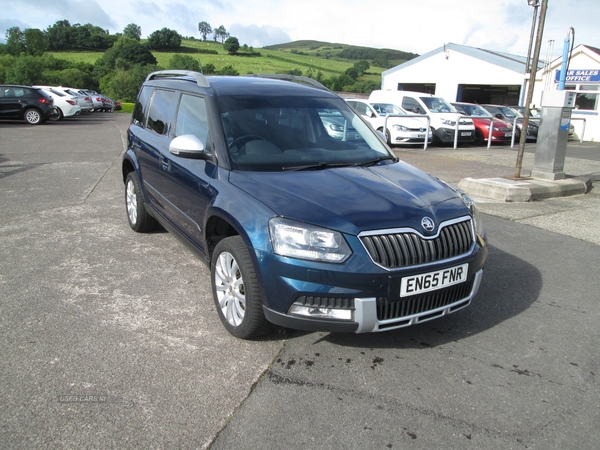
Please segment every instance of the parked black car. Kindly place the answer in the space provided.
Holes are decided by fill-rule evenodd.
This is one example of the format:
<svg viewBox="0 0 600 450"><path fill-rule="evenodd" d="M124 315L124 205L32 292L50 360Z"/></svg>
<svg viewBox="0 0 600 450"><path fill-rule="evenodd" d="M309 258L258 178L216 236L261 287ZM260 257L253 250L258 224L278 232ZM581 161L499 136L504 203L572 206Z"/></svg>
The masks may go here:
<svg viewBox="0 0 600 450"><path fill-rule="evenodd" d="M33 125L45 122L51 117L57 113L54 107L54 103L53 98L41 89L28 86L2 84L0 87L0 119L24 120Z"/></svg>
<svg viewBox="0 0 600 450"><path fill-rule="evenodd" d="M226 329L235 336L248 339L269 331L269 323L293 329L359 333L392 330L444 316L469 305L480 285L487 253L485 231L473 201L463 192L399 160L382 139L344 100L311 79L312 87L293 82L252 77L206 77L196 72L164 71L150 74L140 90L128 131L128 142L122 165L127 213L131 228L137 232L150 231L159 223L183 241L210 267L215 307ZM340 127L331 133L332 117Z"/></svg>
<svg viewBox="0 0 600 450"><path fill-rule="evenodd" d="M511 124L512 124L516 121L517 130L519 131L517 134L517 139L519 139L522 129L523 117L520 112L508 106L498 105L492 105L486 104L481 106L489 112L495 117ZM539 125L536 120L530 117L527 128L526 140L537 141Z"/></svg>

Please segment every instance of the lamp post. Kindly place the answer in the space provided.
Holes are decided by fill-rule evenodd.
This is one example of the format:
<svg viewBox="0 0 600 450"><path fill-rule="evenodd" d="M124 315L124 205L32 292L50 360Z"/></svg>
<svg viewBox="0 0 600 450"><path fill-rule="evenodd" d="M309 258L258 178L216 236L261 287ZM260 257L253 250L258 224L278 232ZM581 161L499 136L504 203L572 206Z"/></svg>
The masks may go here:
<svg viewBox="0 0 600 450"><path fill-rule="evenodd" d="M532 101L535 82L535 78L538 68L540 49L548 2L548 0L541 0L541 6L539 16L538 26L535 38L535 45L531 67L529 67L529 59L531 55L529 53L526 64L527 71L529 74L529 82L527 85L527 94L525 104L525 108L520 139L514 176L514 178L521 178L522 162L523 158L530 112L530 106ZM532 34L530 38L529 46L530 52L533 39L533 32L537 13L537 9L540 4L540 0L527 0L529 6L534 6L534 16L532 26Z"/></svg>

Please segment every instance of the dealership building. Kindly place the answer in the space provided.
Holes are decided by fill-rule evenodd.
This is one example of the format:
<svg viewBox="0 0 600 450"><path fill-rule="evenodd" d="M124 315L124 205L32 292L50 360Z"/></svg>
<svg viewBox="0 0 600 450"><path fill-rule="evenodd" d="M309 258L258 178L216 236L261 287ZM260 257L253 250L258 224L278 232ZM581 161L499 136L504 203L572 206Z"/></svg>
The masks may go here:
<svg viewBox="0 0 600 450"><path fill-rule="evenodd" d="M457 101L484 104L523 105L527 87L525 72L526 57L449 43L443 46L382 73L382 90L402 90L424 92L434 94L452 102ZM576 138L588 141L600 141L600 49L584 45L579 45L571 51L565 82L565 90L576 90L576 102L571 116ZM543 91L554 90L558 88L562 60L562 56L553 60L539 63L535 77L532 106L541 106Z"/></svg>

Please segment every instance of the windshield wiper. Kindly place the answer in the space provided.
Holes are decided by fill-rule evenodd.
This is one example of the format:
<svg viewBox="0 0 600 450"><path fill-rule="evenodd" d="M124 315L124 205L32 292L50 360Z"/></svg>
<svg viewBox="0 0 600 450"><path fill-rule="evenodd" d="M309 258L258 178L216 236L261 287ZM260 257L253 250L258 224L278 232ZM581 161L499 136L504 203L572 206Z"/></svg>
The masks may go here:
<svg viewBox="0 0 600 450"><path fill-rule="evenodd" d="M283 167L282 170L285 171L291 170L295 171L310 170L321 170L331 168L355 166L358 164L354 162L350 163L334 163L320 162L320 163L305 165L291 166Z"/></svg>
<svg viewBox="0 0 600 450"><path fill-rule="evenodd" d="M364 167L366 167L374 165L382 161L387 160L392 160L397 161L397 158L393 156L389 155L385 156L383 156L370 160L363 162L355 164Z"/></svg>

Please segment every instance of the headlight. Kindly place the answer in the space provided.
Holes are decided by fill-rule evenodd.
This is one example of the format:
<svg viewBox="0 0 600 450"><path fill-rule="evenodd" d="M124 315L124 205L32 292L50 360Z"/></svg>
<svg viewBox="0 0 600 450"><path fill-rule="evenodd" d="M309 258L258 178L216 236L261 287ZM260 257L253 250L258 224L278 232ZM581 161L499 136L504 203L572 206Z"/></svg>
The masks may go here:
<svg viewBox="0 0 600 450"><path fill-rule="evenodd" d="M329 128L334 131L338 132L342 132L344 131L344 127L340 125L331 123L333 124L329 124Z"/></svg>
<svg viewBox="0 0 600 450"><path fill-rule="evenodd" d="M347 243L341 233L335 231L296 221L277 217L269 220L269 228L272 245L275 253L282 256L303 259L326 262L340 263L347 259L352 253Z"/></svg>
<svg viewBox="0 0 600 450"><path fill-rule="evenodd" d="M406 127L401 125L395 124L391 127L398 131L406 132L410 130Z"/></svg>
<svg viewBox="0 0 600 450"><path fill-rule="evenodd" d="M469 195L463 191L457 188L456 191L461 197L463 201L469 210L471 214L474 224L476 233L483 237L484 235L484 228L482 220L478 209L475 203Z"/></svg>
<svg viewBox="0 0 600 450"><path fill-rule="evenodd" d="M475 203L472 199L468 194L457 187L442 180L438 179L441 182L454 191L459 195L464 203L467 207L472 217L476 233L483 238L485 235L485 231L481 217L478 209Z"/></svg>

